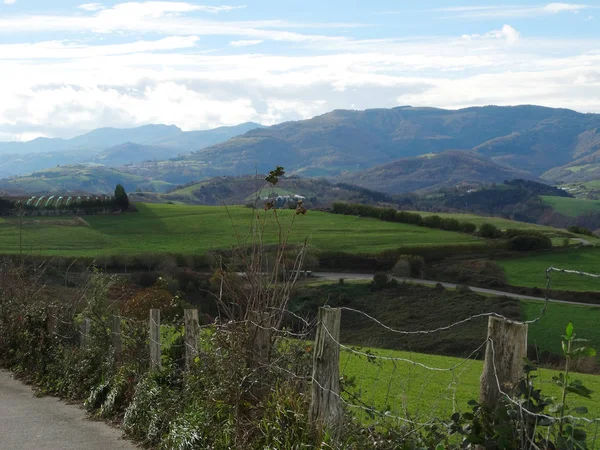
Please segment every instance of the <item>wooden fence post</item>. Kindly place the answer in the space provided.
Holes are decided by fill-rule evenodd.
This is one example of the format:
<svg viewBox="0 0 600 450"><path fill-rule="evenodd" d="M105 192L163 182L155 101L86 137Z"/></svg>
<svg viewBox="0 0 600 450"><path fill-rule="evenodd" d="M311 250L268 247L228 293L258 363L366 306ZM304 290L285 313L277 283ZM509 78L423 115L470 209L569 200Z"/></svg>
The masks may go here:
<svg viewBox="0 0 600 450"><path fill-rule="evenodd" d="M187 371L191 368L198 353L198 332L199 330L198 309L185 309L184 314L185 334L184 338L185 344L186 367Z"/></svg>
<svg viewBox="0 0 600 450"><path fill-rule="evenodd" d="M53 306L49 306L46 313L47 314L46 323L47 330L46 330L51 337L56 333L57 325L56 308Z"/></svg>
<svg viewBox="0 0 600 450"><path fill-rule="evenodd" d="M91 319L87 318L84 318L84 319L80 325L80 347L83 348L87 348L89 344L89 336L91 328Z"/></svg>
<svg viewBox="0 0 600 450"><path fill-rule="evenodd" d="M121 325L121 317L118 315L113 315L111 323L112 341L114 352L114 358L116 364L120 364L122 359L122 348Z"/></svg>
<svg viewBox="0 0 600 450"><path fill-rule="evenodd" d="M160 322L160 309L150 309L149 330L150 359L151 369L159 369L161 366L161 349Z"/></svg>
<svg viewBox="0 0 600 450"><path fill-rule="evenodd" d="M271 335L269 327L269 313L264 312L262 313L254 312L250 314L250 336L252 340L252 352L250 364L254 366L259 367L268 365L271 346Z"/></svg>
<svg viewBox="0 0 600 450"><path fill-rule="evenodd" d="M498 381L502 391L509 394L514 388L523 375L524 359L527 355L527 337L528 325L516 323L493 317L489 317L488 326L488 337L483 372L480 379L480 402L493 409L499 406L503 396L498 387Z"/></svg>
<svg viewBox="0 0 600 450"><path fill-rule="evenodd" d="M314 345L312 398L308 417L315 427L317 434L321 436L325 428L335 438L339 436L343 414L340 392L339 367L340 351L339 342L341 318L341 310L321 307L319 311L319 324Z"/></svg>

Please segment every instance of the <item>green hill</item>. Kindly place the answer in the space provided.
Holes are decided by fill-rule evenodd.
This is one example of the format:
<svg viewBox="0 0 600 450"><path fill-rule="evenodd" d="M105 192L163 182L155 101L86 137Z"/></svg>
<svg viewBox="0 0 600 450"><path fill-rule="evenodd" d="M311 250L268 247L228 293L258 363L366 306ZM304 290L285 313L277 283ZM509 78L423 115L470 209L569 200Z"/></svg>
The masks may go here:
<svg viewBox="0 0 600 450"><path fill-rule="evenodd" d="M143 202L156 202L160 203L171 202L178 204L221 205L241 205L252 204L259 198L278 196L302 196L309 207L322 206L328 207L332 202L341 200L352 202L371 203L386 202L393 203L395 199L392 195L385 194L348 184L331 182L325 179L316 179L293 177L287 177L280 179L278 185L267 190L261 189L264 185L264 176L246 176L244 177L218 177L210 179L164 193L153 194L147 192L131 194L133 198Z"/></svg>
<svg viewBox="0 0 600 450"><path fill-rule="evenodd" d="M106 145L96 148L93 156L108 148L131 142L141 146L139 152L147 152L151 159L163 155L159 149L172 149L170 159L139 163L142 158L132 149L126 149L121 159L116 149L111 150L115 163L134 161L132 166L119 166L118 170L152 181L160 181L177 185L218 176L236 176L267 172L275 165L282 165L292 174L307 176L344 176L346 181L353 179L352 172L361 172L378 166L373 172L363 172L362 185L382 191L397 192L418 189L433 189L463 182L497 182L509 178L534 178L543 174L551 179L548 171L591 158L598 152L600 114L582 114L568 110L525 105L512 107L487 106L455 110L403 107L358 111L338 110L307 120L288 122L264 128L253 128L257 124L244 124L229 133L213 131L186 133L170 126L129 131L106 129L78 138L79 148L97 141ZM44 150L66 142L39 141ZM432 156L453 149L468 151L462 156L455 152L446 153L439 158ZM7 151L15 146L0 145L0 152ZM0 171L7 172L8 166L3 167L0 159ZM23 180L19 186L28 191ZM427 155L419 161L412 158ZM69 147L60 151L73 150Z"/></svg>
<svg viewBox="0 0 600 450"><path fill-rule="evenodd" d="M509 167L499 165L490 159L471 151L450 150L438 153L403 159L362 171L341 175L338 179L372 189L386 192L401 193L423 190L430 191L446 187L456 186L465 183L501 183L505 180L517 178L523 178L536 179L530 173Z"/></svg>
<svg viewBox="0 0 600 450"><path fill-rule="evenodd" d="M11 192L22 192L30 194L52 194L56 193L67 194L85 193L102 194L113 194L116 184L122 184L128 192L138 188L153 191L166 191L174 186L167 182L149 179L143 176L125 172L101 165L80 164L71 166L59 167L44 170L22 177L11 179L0 180L0 190L5 190Z"/></svg>
<svg viewBox="0 0 600 450"><path fill-rule="evenodd" d="M600 213L600 200L591 200L576 198L571 198L548 196L542 196L544 203L550 206L559 213L569 217L576 217L588 213Z"/></svg>
<svg viewBox="0 0 600 450"><path fill-rule="evenodd" d="M140 212L117 215L86 216L81 220L65 217L26 217L23 228L23 248L31 254L74 256L92 256L116 254L138 254L148 252L168 252L190 254L201 254L210 250L227 249L236 243L235 231L242 237L248 234L252 209L241 207L182 206L165 204L135 204ZM481 239L468 235L396 223L384 222L374 219L337 215L310 210L305 216L297 216L290 236L292 242L301 242L308 236L311 247L316 250L330 250L354 253L372 253L384 250L405 247L454 245L459 244L477 244ZM17 218L7 218L0 226L1 253L18 253L19 231ZM275 242L274 224L270 223L265 242ZM280 213L289 218L293 211L284 210Z"/></svg>

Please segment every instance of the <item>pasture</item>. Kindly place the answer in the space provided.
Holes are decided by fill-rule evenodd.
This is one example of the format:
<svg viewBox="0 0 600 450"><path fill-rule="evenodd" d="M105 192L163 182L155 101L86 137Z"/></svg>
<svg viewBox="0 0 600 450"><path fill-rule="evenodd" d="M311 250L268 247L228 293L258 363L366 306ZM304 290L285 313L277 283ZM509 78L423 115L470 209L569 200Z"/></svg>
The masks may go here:
<svg viewBox="0 0 600 450"><path fill-rule="evenodd" d="M569 321L573 323L579 336L588 340L588 345L600 351L600 311L600 307L572 305L551 303L540 321L529 326L528 335L529 344L535 344L541 352L546 351L556 354L562 353L560 341L563 329ZM521 301L523 320L532 320L539 317L543 303L533 301Z"/></svg>
<svg viewBox="0 0 600 450"><path fill-rule="evenodd" d="M570 269L594 273L600 273L600 250L591 247L552 252L547 252L524 256L516 258L496 261L505 269L508 281L511 285L544 288L546 284L545 270L550 267ZM583 276L555 273L551 273L551 288L559 290L586 291L600 291L600 280Z"/></svg>
<svg viewBox="0 0 600 450"><path fill-rule="evenodd" d="M66 216L48 217L26 217L23 226L23 250L31 254L72 256L91 256L129 254L133 255L148 252L164 253L200 254L212 250L229 248L249 236L252 210L244 207L232 207L190 206L163 204L135 204L140 212L115 215L84 216L80 219ZM310 210L306 215L295 216L291 210L279 211L279 218L285 223L294 220L290 235L290 242L300 243L307 237L312 248L316 250L331 250L355 253L371 253L404 247L455 245L484 243L482 239L469 235L397 223L385 222L375 219L338 215ZM17 218L7 218L0 226L1 253L19 253L19 227ZM274 243L276 238L275 220L267 220L265 243ZM264 216L264 212L260 209L259 215Z"/></svg>
<svg viewBox="0 0 600 450"><path fill-rule="evenodd" d="M350 383L349 390L357 396L358 400L349 395L345 397L347 402L360 405L361 402L382 412L388 410L390 416L408 417L417 422L425 422L433 417L448 420L454 411L466 412L471 409L466 403L470 400L479 400L479 381L483 368L483 361L392 350L352 348L364 352L370 351L374 356L368 358L346 350L342 351L340 359L340 371L346 383ZM586 406L590 412L583 417L592 418L600 418L600 376L595 375L572 373L573 379L579 379L594 392L591 399L585 399L572 395L569 404L575 406ZM552 376L557 375L558 371L540 368L536 382L544 394L559 399L559 389L551 382ZM442 370L429 370L409 362L377 359L376 355L391 358L402 358ZM361 409L352 409L361 417L365 417Z"/></svg>
<svg viewBox="0 0 600 450"><path fill-rule="evenodd" d="M542 196L544 203L552 207L557 212L569 217L576 217L588 213L600 213L600 200L592 200L577 198L560 197L550 196Z"/></svg>

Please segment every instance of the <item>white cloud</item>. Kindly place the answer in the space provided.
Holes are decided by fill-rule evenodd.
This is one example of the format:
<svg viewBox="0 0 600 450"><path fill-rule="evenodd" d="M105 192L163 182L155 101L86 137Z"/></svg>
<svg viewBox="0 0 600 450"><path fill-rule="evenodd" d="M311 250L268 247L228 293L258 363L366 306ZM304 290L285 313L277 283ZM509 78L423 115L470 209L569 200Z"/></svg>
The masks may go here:
<svg viewBox="0 0 600 450"><path fill-rule="evenodd" d="M105 8L101 3L85 3L87 4L82 4L76 7L80 9L87 11L93 12L101 10Z"/></svg>
<svg viewBox="0 0 600 450"><path fill-rule="evenodd" d="M123 55L135 53L150 52L181 49L195 47L199 40L198 36L174 36L154 41L138 41L129 43L110 45L86 45L61 41L48 41L31 44L10 44L0 45L0 60L24 60L47 59L88 59L94 57L116 55Z"/></svg>
<svg viewBox="0 0 600 450"><path fill-rule="evenodd" d="M16 3L16 0L4 0L3 3L7 5L11 5Z"/></svg>
<svg viewBox="0 0 600 450"><path fill-rule="evenodd" d="M150 1L121 3L109 8L96 11L89 15L70 15L54 16L42 15L0 16L0 34L5 33L21 34L37 32L89 32L102 34L129 33L180 35L240 36L246 40L264 40L269 39L277 41L316 43L342 41L347 38L292 32L287 29L316 27L323 28L346 28L359 25L341 23L323 24L309 23L305 24L291 23L279 20L245 21L219 21L185 15L185 13L203 12L208 13L228 12L245 6L210 6L181 2Z"/></svg>
<svg viewBox="0 0 600 450"><path fill-rule="evenodd" d="M548 12L554 14L562 12L578 12L589 7L588 5L581 4L559 3L551 3L544 6L543 10Z"/></svg>
<svg viewBox="0 0 600 450"><path fill-rule="evenodd" d="M566 12L577 13L583 10L591 8L590 6L585 4L563 3L554 2L538 6L510 5L465 6L458 6L439 8L432 11L446 13L448 18L462 18L471 19L494 18L515 18L534 17L561 13Z"/></svg>
<svg viewBox="0 0 600 450"><path fill-rule="evenodd" d="M402 104L454 107L475 105L533 103L600 112L600 39L522 37L510 24L486 33L460 36L365 39L352 38L345 29L334 32L340 24L295 24L279 20L235 21L206 20L207 10L194 10L198 5L182 2L130 2L105 9L62 16L1 16L0 32L16 30L11 39L31 39L35 31L57 31L57 36L76 36L82 40L60 40L0 45L0 139L6 136L71 136L79 132L103 126L132 126L150 123L173 123L188 131L252 121L268 124L306 118L338 108L392 107ZM277 53L283 45L263 45L257 55L250 46L269 40L285 42L286 54ZM310 34L310 26L326 29L328 34ZM207 35L221 36L221 39L201 39ZM90 30L113 35L90 34ZM206 47L217 42L223 47ZM229 46L241 49L232 52Z"/></svg>
<svg viewBox="0 0 600 450"><path fill-rule="evenodd" d="M252 46L260 44L264 42L263 40L236 40L238 41L233 41L229 42L229 45L233 47L243 47Z"/></svg>
<svg viewBox="0 0 600 450"><path fill-rule="evenodd" d="M463 35L463 38L468 39L501 39L506 40L506 42L510 44L516 44L520 37L520 33L516 29L509 25L505 25L499 30L494 30L482 35L479 34Z"/></svg>

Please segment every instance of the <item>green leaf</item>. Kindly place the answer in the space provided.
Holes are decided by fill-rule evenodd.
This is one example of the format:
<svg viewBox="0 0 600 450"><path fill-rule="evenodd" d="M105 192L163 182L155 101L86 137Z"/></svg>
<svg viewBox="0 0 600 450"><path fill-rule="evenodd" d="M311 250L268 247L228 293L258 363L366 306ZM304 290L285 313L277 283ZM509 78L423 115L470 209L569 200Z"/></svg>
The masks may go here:
<svg viewBox="0 0 600 450"><path fill-rule="evenodd" d="M569 322L566 328L565 333L566 336L568 340L569 339L573 336L574 327L572 323L573 322Z"/></svg>
<svg viewBox="0 0 600 450"><path fill-rule="evenodd" d="M584 406L580 406L573 409L573 412L577 414L587 414L588 412L588 408Z"/></svg>
<svg viewBox="0 0 600 450"><path fill-rule="evenodd" d="M567 386L566 386L565 390L568 392L573 393L586 398L591 398L591 393L592 395L593 391L582 385L572 383Z"/></svg>
<svg viewBox="0 0 600 450"><path fill-rule="evenodd" d="M562 403L556 403L549 408L549 412L553 413L557 413L561 411L564 407L564 404Z"/></svg>

